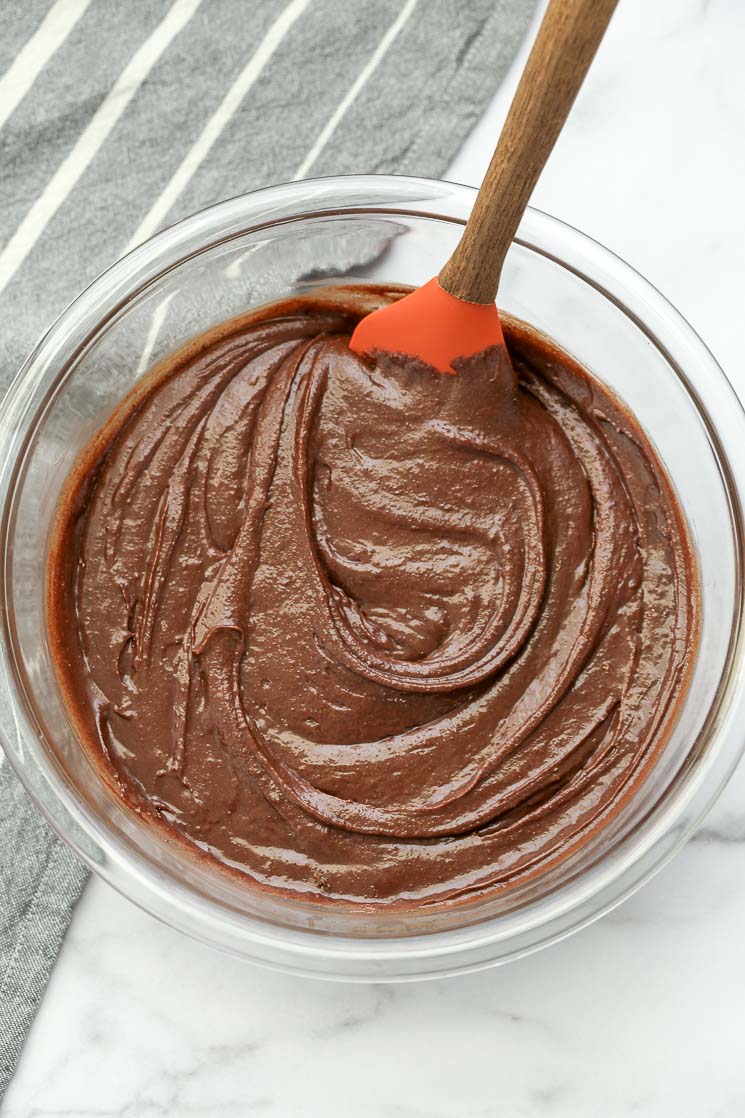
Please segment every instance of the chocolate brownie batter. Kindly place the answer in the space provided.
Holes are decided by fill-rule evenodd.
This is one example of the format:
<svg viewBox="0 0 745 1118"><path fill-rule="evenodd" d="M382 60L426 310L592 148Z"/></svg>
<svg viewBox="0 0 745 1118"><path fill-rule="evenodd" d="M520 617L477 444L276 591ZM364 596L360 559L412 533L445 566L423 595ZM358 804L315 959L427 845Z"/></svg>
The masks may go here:
<svg viewBox="0 0 745 1118"><path fill-rule="evenodd" d="M80 737L107 779L134 810L253 884L315 900L364 904L428 905L502 888L562 857L609 819L642 778L664 741L686 683L697 631L697 579L684 520L658 459L636 422L608 392L554 345L517 321L505 320L506 346L463 363L457 375L441 375L399 357L370 362L350 354L348 339L358 316L404 290L359 287L274 304L207 333L152 371L122 405L77 464L60 507L48 563L48 617L56 668Z"/></svg>

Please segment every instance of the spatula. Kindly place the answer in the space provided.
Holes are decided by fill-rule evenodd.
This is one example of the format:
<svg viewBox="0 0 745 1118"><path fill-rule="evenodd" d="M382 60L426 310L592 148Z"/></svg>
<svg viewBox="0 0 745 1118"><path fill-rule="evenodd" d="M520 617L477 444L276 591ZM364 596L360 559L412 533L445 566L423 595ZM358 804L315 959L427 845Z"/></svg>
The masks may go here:
<svg viewBox="0 0 745 1118"><path fill-rule="evenodd" d="M389 353L411 356L444 373L455 373L454 363L505 343L495 301L504 260L531 194L561 130L619 0L550 0L494 153L460 242L438 276L392 304L361 319L354 332L349 346L359 354Z"/></svg>

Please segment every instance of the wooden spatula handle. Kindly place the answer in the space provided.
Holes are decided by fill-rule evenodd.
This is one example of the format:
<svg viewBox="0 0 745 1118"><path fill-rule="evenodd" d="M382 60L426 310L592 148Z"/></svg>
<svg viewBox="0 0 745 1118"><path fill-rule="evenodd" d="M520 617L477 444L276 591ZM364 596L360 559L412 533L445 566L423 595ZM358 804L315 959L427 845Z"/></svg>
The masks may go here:
<svg viewBox="0 0 745 1118"><path fill-rule="evenodd" d="M440 286L465 301L487 304L495 300L503 263L531 194L564 123L619 0L550 0L493 156L459 245L439 275Z"/></svg>

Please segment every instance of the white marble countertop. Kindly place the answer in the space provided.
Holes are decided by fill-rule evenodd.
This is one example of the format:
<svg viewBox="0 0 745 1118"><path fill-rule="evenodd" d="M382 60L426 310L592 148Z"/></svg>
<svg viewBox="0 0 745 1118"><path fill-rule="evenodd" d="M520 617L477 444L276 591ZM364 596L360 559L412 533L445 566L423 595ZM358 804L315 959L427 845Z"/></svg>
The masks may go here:
<svg viewBox="0 0 745 1118"><path fill-rule="evenodd" d="M733 1118L745 1114L745 773L742 766L699 834L655 880L609 916L564 943L507 967L461 978L415 985L348 986L284 977L229 960L172 932L94 879L88 884L2 1110L3 1118L161 1118L243 1118L254 1113L279 1118L468 1118L643 1116L647 1118ZM606 43L536 194L536 205L578 226L615 250L655 283L690 318L745 398L741 340L745 266L745 64L745 4L740 0L623 0ZM511 92L509 81L452 166L450 178L476 184L484 171Z"/></svg>

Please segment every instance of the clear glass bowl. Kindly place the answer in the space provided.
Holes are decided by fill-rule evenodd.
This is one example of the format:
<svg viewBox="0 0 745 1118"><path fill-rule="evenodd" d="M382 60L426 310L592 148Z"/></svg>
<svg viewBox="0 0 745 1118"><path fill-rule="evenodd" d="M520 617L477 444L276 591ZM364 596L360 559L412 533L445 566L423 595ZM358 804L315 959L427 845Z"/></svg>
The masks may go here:
<svg viewBox="0 0 745 1118"><path fill-rule="evenodd" d="M208 867L135 816L105 787L72 732L51 664L44 619L44 567L50 523L62 483L75 457L146 368L198 332L262 302L323 284L366 281L420 283L435 275L454 247L475 195L471 188L413 178L347 177L277 186L214 206L161 233L115 264L70 305L33 352L13 383L0 412L0 553L3 565L0 628L0 731L10 762L54 828L96 872L129 898L176 928L239 956L298 973L336 978L387 980L442 975L506 961L563 937L617 904L662 865L693 830L726 782L743 751L745 718L741 562L745 484L745 416L721 369L685 320L643 278L601 246L543 213L528 211L508 258L500 290L500 307L551 336L616 391L636 413L664 460L689 520L702 576L702 634L692 679L674 731L647 780L611 823L571 857L519 887L439 913L362 915L269 896Z"/></svg>

